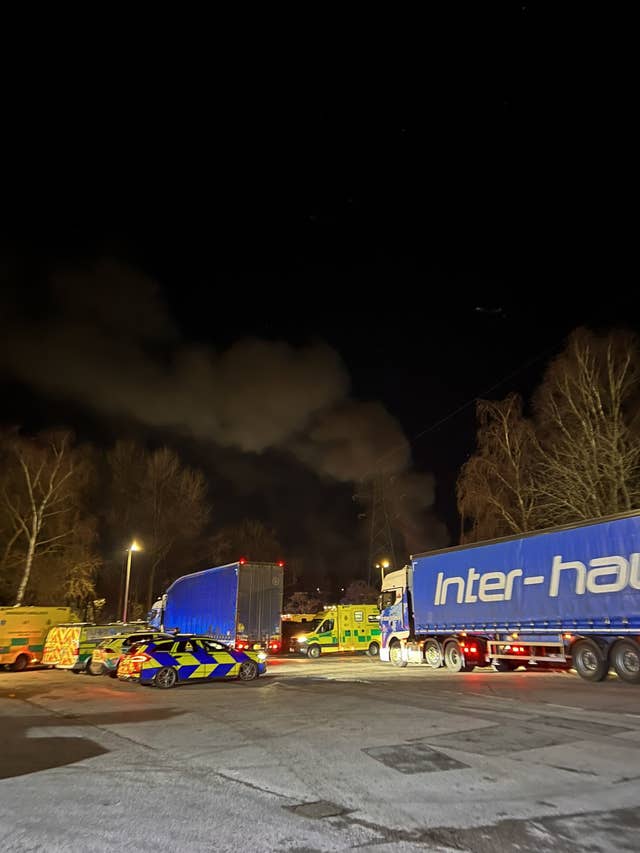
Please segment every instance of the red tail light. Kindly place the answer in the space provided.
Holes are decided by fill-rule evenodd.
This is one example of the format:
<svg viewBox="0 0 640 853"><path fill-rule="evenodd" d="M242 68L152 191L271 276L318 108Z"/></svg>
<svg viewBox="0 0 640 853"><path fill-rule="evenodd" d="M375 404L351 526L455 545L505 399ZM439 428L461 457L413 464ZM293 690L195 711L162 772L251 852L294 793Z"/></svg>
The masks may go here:
<svg viewBox="0 0 640 853"><path fill-rule="evenodd" d="M281 645L279 642L275 641L268 644L268 649L275 651L279 650Z"/></svg>
<svg viewBox="0 0 640 853"><path fill-rule="evenodd" d="M76 646L74 650L74 655L77 656L79 655L79 650L80 652L79 646Z"/></svg>

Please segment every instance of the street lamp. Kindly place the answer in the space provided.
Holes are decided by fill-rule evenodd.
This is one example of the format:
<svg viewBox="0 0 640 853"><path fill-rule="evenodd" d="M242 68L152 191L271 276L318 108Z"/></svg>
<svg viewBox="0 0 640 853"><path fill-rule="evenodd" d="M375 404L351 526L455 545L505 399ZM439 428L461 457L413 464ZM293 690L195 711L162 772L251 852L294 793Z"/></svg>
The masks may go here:
<svg viewBox="0 0 640 853"><path fill-rule="evenodd" d="M381 577L384 581L384 576L385 570L389 568L390 564L389 560L385 558L380 562L376 564L376 568L381 570Z"/></svg>
<svg viewBox="0 0 640 853"><path fill-rule="evenodd" d="M128 601L131 565L132 556L131 556L133 551L140 551L141 547L134 540L126 551L128 551L126 575L125 591L124 598L123 615L122 620L125 624L127 620Z"/></svg>

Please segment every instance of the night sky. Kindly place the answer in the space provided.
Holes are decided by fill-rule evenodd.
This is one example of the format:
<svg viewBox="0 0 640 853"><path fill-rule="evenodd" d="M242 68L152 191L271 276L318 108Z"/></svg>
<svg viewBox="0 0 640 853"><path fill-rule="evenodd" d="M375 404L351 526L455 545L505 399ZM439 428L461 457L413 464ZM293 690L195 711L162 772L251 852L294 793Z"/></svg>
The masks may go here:
<svg viewBox="0 0 640 853"><path fill-rule="evenodd" d="M0 265L2 281L1 420L34 429L60 422L104 446L121 435L170 444L211 477L214 514L222 523L253 515L275 525L286 547L309 560L319 577L331 561L345 577L362 557L354 483L391 450L416 476L416 550L448 544L459 534L454 492L457 472L474 448L474 398L504 396L514 389L528 396L569 332L578 325L639 327L629 226L620 196L625 173L626 118L592 57L582 53L566 21L551 20L526 4L496 4L490 12L475 5L445 62L433 55L439 27L426 23L420 50L389 35L394 48L352 52L352 67L343 75L327 57L310 69L293 60L278 81L260 61L247 66L247 80L201 73L206 62L199 53L174 78L169 70L128 82L108 73L85 92L65 90L64 98L44 81L29 117L15 132L4 196Z"/></svg>

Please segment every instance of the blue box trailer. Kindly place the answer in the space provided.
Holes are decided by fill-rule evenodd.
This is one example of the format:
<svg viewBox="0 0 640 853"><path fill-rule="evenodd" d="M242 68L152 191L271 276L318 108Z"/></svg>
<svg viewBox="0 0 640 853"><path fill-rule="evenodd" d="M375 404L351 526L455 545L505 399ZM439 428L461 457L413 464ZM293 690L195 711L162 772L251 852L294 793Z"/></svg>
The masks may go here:
<svg viewBox="0 0 640 853"><path fill-rule="evenodd" d="M174 581L163 596L155 603L149 618L150 625L166 631L206 635L239 649L252 649L261 648L276 653L281 649L281 618L283 599L283 563L238 561L233 563L185 575Z"/></svg>
<svg viewBox="0 0 640 853"><path fill-rule="evenodd" d="M611 667L624 680L640 684L640 511L591 522L412 556L410 565L383 578L380 602L381 643L380 658L405 667L410 661L460 672L491 663L505 671L518 667L573 666L582 677L595 682L605 678Z"/></svg>

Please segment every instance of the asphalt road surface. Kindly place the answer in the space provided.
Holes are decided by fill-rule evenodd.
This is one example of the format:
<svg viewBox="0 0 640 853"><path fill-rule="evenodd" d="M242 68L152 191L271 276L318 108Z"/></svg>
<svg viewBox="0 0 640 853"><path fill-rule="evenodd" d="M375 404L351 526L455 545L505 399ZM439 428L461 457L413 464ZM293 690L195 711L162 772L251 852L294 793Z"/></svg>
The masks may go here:
<svg viewBox="0 0 640 853"><path fill-rule="evenodd" d="M317 661L286 659L271 661L268 675L252 683L227 682L189 685L166 691L61 671L0 672L0 849L4 851L220 851L435 851L570 853L640 850L640 689L614 679L591 686L570 673L495 673L489 669L454 675L421 667L401 669L364 657L325 656Z"/></svg>

